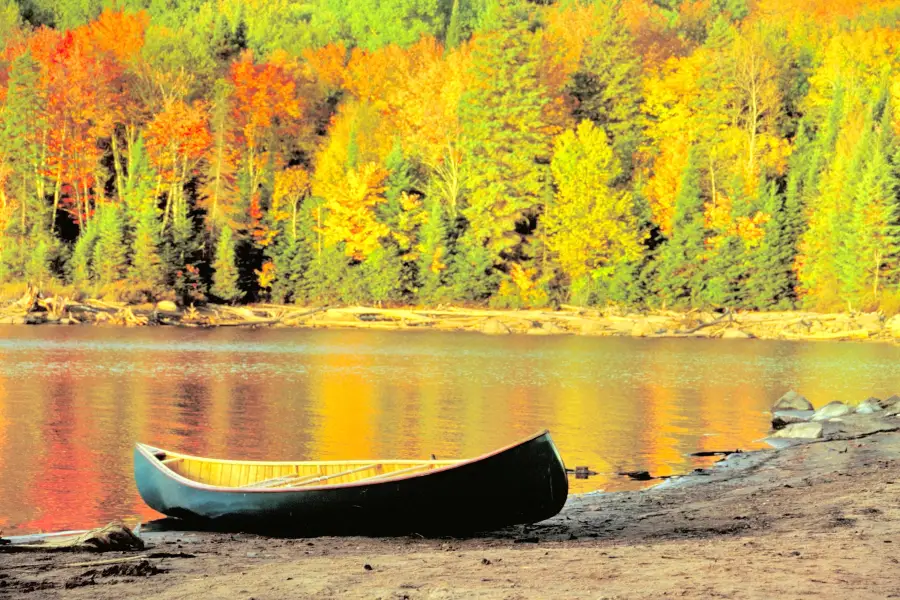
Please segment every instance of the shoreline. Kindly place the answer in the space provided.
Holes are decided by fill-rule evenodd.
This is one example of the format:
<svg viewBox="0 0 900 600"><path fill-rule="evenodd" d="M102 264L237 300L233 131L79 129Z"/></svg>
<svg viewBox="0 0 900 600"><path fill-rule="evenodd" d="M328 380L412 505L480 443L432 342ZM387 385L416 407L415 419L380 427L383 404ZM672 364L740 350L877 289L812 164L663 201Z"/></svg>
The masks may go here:
<svg viewBox="0 0 900 600"><path fill-rule="evenodd" d="M745 339L816 341L862 341L897 342L900 338L900 315L888 318L879 313L817 313L800 311L715 313L659 311L643 313L593 309L566 306L557 310L497 310L454 307L428 308L421 307L383 308L362 306L342 307L304 307L292 305L262 304L235 306L208 304L198 307L180 307L170 301L139 305L97 300L74 302L59 297L41 298L35 294L0 308L0 325L41 325L167 326L191 328L227 327L325 329L354 329L422 331L478 332L489 335L521 334L542 336L575 335L602 337Z"/></svg>
<svg viewBox="0 0 900 600"><path fill-rule="evenodd" d="M825 437L786 447L734 454L712 466L643 490L571 496L562 512L551 520L465 539L408 537L279 539L253 535L156 530L151 522L140 533L148 547L139 553L52 553L0 554L0 596L17 597L28 590L30 598L66 597L105 600L127 596L174 599L204 594L209 597L434 598L544 598L550 593L565 598L658 598L681 594L691 597L886 597L900 586L892 545L900 533L900 506L895 502L896 476L900 462L900 421L896 416L859 414L829 421ZM83 565L99 558L122 565L94 568Z"/></svg>

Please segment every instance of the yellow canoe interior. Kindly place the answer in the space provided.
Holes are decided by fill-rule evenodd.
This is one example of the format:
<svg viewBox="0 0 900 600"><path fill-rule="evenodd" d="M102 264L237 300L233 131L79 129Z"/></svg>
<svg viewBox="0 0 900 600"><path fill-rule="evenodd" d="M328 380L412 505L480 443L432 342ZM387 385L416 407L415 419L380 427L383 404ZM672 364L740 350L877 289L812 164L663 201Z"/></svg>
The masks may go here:
<svg viewBox="0 0 900 600"><path fill-rule="evenodd" d="M259 489L298 488L310 486L334 485L361 482L378 482L392 478L424 474L432 470L457 464L464 461L414 461L392 460L300 462L267 462L222 460L188 456L166 451L162 464L180 476L198 483L217 487Z"/></svg>

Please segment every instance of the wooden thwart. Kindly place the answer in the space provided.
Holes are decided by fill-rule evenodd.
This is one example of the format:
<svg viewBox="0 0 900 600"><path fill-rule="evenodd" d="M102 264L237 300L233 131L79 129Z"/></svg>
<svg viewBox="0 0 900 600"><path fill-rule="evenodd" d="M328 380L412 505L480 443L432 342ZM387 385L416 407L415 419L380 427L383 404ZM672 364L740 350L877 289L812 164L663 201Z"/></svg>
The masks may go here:
<svg viewBox="0 0 900 600"><path fill-rule="evenodd" d="M263 488L294 487L310 485L352 474L361 472L372 469L382 469L381 463L373 463L371 464L331 474L318 474L303 476L297 474L277 477L241 486L247 488Z"/></svg>
<svg viewBox="0 0 900 600"><path fill-rule="evenodd" d="M368 482L381 479L386 479L401 475L405 475L416 471L429 469L429 470L436 466L434 463L426 463L403 469L379 474L360 480Z"/></svg>

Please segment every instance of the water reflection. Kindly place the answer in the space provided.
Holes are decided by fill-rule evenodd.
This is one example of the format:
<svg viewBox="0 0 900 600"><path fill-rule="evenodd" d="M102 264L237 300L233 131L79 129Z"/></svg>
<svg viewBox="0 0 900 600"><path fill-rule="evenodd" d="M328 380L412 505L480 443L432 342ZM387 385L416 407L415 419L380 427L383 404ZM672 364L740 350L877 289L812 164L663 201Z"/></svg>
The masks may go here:
<svg viewBox="0 0 900 600"><path fill-rule="evenodd" d="M573 492L632 485L612 475L618 471L644 469L664 475L688 471L696 465L689 452L753 447L767 428L767 408L786 388L798 388L817 404L892 394L898 386L898 348L889 345L813 344L733 341L494 337L472 334L318 331L273 331L0 327L0 526L6 533L84 527L129 515L156 516L138 498L131 478L131 447L136 439L197 454L252 459L343 459L381 457L465 457L485 452L546 427L551 430L568 466L587 465L603 474L589 480L571 480Z"/></svg>

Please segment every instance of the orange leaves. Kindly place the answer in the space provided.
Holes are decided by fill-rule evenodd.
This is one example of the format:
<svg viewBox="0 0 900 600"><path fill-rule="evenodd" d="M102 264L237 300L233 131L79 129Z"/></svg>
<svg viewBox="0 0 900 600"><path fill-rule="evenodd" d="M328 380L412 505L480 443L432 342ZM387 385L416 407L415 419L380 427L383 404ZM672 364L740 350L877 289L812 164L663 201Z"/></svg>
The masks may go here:
<svg viewBox="0 0 900 600"><path fill-rule="evenodd" d="M312 78L327 89L332 91L341 89L344 85L346 80L347 52L346 46L342 43L332 44L313 50L309 48L303 52L303 57L311 72Z"/></svg>
<svg viewBox="0 0 900 600"><path fill-rule="evenodd" d="M242 55L241 59L232 63L229 77L233 86L232 107L232 116L239 126L244 142L248 149L254 150L262 145L264 136L274 128L299 120L304 110L296 90L295 67L283 54L273 55L271 62L259 64L254 62L252 52L248 51Z"/></svg>
<svg viewBox="0 0 900 600"><path fill-rule="evenodd" d="M97 20L86 26L87 37L90 43L97 51L107 53L123 64L135 60L139 56L144 44L144 37L149 21L149 16L146 12L130 13L105 9Z"/></svg>
<svg viewBox="0 0 900 600"><path fill-rule="evenodd" d="M200 102L189 105L180 101L176 101L154 117L146 128L145 136L147 148L151 162L167 183L183 182L209 150L212 145L207 106Z"/></svg>

